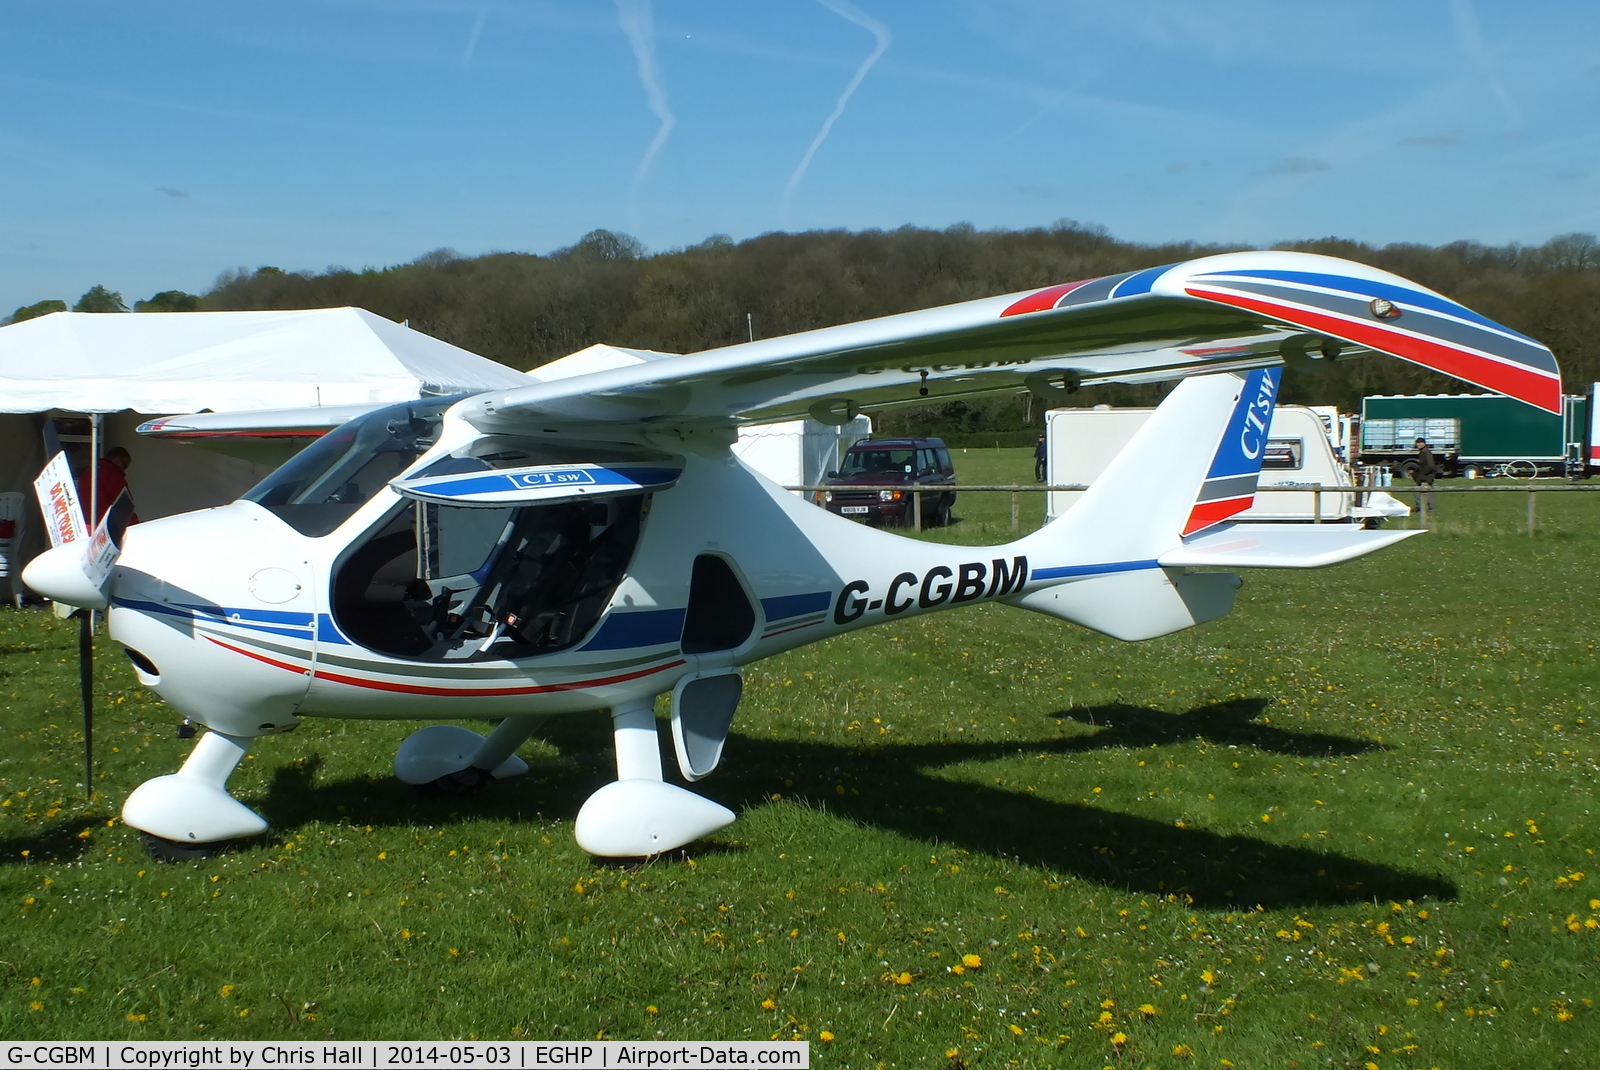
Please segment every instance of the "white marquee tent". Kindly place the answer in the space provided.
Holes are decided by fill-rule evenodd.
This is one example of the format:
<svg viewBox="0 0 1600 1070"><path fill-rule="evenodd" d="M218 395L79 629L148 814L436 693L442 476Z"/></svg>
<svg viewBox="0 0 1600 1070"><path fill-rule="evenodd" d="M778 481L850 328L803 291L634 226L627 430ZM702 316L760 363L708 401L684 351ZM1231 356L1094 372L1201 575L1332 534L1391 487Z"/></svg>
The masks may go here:
<svg viewBox="0 0 1600 1070"><path fill-rule="evenodd" d="M57 313L0 328L0 490L28 493L21 560L44 548L30 483L45 461L41 430L48 417L103 414L102 449L121 444L133 455L128 480L141 518L146 519L228 502L267 474L270 467L186 445L140 438L133 429L155 415L384 403L527 384L521 373L358 308L315 310L113 314Z"/></svg>

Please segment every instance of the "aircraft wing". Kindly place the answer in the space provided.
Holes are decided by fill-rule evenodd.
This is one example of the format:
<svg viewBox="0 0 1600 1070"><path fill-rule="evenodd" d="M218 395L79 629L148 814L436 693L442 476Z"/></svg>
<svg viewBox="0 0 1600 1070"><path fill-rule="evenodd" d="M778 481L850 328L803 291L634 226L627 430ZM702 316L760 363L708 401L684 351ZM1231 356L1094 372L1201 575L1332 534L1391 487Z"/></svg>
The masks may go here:
<svg viewBox="0 0 1600 1070"><path fill-rule="evenodd" d="M1559 413L1560 374L1550 349L1429 290L1376 268L1314 254L1268 251L1224 254L1145 270L848 324L685 355L597 346L531 371L532 385L482 393L462 403L465 417L486 433L525 430L539 424L657 424L763 422L807 416L838 424L863 411L899 404L931 403L998 391L1028 389L1051 401L1082 384L1155 381L1281 363L1303 368L1351 352L1379 351Z"/></svg>
<svg viewBox="0 0 1600 1070"><path fill-rule="evenodd" d="M210 412L161 417L138 425L137 432L142 435L173 440L260 439L315 439L330 430L385 404L380 403L218 413Z"/></svg>

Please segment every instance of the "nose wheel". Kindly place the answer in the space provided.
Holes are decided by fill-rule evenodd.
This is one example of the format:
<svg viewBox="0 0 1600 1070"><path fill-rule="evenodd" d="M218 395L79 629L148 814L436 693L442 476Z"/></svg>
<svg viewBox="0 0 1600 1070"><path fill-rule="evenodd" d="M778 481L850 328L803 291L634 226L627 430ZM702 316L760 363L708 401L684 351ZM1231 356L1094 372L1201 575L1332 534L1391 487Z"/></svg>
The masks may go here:
<svg viewBox="0 0 1600 1070"><path fill-rule="evenodd" d="M140 841L147 855L154 861L165 864L190 863L207 860L219 854L228 846L227 842L191 843L162 838L147 832L140 832Z"/></svg>
<svg viewBox="0 0 1600 1070"><path fill-rule="evenodd" d="M124 823L140 831L146 851L157 861L190 862L216 854L232 840L259 834L267 829L267 821L227 794L226 780L246 752L249 739L211 731L202 736L178 773L143 782L127 799L121 812Z"/></svg>

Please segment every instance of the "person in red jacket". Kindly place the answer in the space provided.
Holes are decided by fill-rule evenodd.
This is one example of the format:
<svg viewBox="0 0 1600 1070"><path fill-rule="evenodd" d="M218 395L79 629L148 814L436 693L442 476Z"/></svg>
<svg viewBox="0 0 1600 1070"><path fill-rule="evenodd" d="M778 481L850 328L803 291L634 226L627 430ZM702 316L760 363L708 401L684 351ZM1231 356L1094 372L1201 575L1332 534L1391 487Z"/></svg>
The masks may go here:
<svg viewBox="0 0 1600 1070"><path fill-rule="evenodd" d="M129 488L125 473L131 464L131 455L124 447L116 446L111 448L97 464L96 501L90 505L91 482L90 473L87 468L77 477L77 488L80 500L86 507L88 527L93 530L105 512L116 500L120 493ZM138 517L135 513L130 519L130 523L138 523Z"/></svg>

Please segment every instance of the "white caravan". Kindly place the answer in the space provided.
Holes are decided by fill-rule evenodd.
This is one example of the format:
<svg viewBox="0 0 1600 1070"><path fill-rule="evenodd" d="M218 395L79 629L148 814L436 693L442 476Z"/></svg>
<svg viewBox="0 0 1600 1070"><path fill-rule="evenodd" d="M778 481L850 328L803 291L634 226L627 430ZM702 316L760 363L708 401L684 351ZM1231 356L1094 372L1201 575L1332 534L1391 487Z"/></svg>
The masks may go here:
<svg viewBox="0 0 1600 1070"><path fill-rule="evenodd" d="M1046 414L1049 484L1090 486L1156 411L1151 408L1097 406L1090 409L1054 409ZM1336 454L1328 432L1341 426L1336 412L1329 407L1280 406L1273 412L1259 478L1259 487L1352 487L1350 476ZM1410 515L1408 507L1384 491L1274 491L1258 496L1254 505L1233 517L1240 521L1266 521L1342 523L1377 523L1386 518ZM1047 520L1069 511L1084 491L1048 491Z"/></svg>

